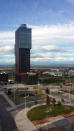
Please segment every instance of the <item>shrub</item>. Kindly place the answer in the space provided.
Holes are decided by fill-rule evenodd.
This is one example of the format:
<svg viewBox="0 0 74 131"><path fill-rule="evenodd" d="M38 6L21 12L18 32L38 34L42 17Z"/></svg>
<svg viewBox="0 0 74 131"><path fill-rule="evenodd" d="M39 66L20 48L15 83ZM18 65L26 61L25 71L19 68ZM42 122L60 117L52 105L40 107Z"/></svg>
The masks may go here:
<svg viewBox="0 0 74 131"><path fill-rule="evenodd" d="M61 101L64 102L64 99L62 97Z"/></svg>
<svg viewBox="0 0 74 131"><path fill-rule="evenodd" d="M58 106L61 106L62 105L60 101L58 102Z"/></svg>
<svg viewBox="0 0 74 131"><path fill-rule="evenodd" d="M52 100L53 105L55 105L56 101L54 97Z"/></svg>

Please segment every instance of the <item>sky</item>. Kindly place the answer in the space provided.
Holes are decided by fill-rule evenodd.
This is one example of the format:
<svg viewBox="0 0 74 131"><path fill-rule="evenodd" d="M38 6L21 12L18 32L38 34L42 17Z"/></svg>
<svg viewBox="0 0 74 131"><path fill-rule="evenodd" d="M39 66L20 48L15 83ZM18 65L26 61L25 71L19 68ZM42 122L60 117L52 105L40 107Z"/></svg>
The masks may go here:
<svg viewBox="0 0 74 131"><path fill-rule="evenodd" d="M27 24L27 26L32 28L32 40L31 59L31 65L41 65L62 64L74 64L74 0L0 0L0 65L10 64L14 64L15 62L15 52L14 48L15 42L15 32L18 27L22 24Z"/></svg>

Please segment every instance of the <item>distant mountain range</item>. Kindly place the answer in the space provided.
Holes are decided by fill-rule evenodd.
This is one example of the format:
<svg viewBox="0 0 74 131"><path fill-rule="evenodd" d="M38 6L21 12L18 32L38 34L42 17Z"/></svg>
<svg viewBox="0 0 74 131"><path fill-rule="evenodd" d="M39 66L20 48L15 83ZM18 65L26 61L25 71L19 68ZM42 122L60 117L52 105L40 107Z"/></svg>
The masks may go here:
<svg viewBox="0 0 74 131"><path fill-rule="evenodd" d="M37 66L42 67L74 67L74 63L49 63L51 64L47 63L47 65L43 63L44 64L39 64L41 63L37 64L31 64L31 66L35 66L39 67Z"/></svg>
<svg viewBox="0 0 74 131"><path fill-rule="evenodd" d="M13 68L14 67L13 63L12 65L0 65L0 68L6 68L10 67Z"/></svg>
<svg viewBox="0 0 74 131"><path fill-rule="evenodd" d="M35 64L31 64L31 67L74 67L74 63L67 63L69 64L63 63L57 63L59 64L55 63L47 64L48 65L44 64L39 64L41 63L37 64L39 63ZM12 68L16 66L13 64L12 65L8 64L3 64L5 65L0 65L0 68L6 68L11 67Z"/></svg>

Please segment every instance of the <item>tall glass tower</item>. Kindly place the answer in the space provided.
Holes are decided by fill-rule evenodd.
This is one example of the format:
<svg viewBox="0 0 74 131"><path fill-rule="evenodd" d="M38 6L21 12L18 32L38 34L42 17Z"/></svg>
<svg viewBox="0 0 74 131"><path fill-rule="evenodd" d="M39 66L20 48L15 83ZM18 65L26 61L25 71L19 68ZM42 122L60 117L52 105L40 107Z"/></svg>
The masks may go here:
<svg viewBox="0 0 74 131"><path fill-rule="evenodd" d="M26 73L30 71L30 56L31 42L32 44L31 39L31 28L27 28L27 25L26 24L22 24L16 31L15 34L15 56L16 70L16 75L20 74L21 73Z"/></svg>

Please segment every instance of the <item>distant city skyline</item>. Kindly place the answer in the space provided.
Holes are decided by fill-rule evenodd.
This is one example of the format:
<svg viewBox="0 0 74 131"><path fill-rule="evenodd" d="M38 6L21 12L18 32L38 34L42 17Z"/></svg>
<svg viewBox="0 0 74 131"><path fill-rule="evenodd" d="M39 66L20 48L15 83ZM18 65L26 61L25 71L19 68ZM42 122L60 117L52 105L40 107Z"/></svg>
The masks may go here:
<svg viewBox="0 0 74 131"><path fill-rule="evenodd" d="M10 64L14 64L15 62L14 48L15 42L15 31L22 23L27 24L29 25L27 26L32 28L32 41L31 60L31 65L50 65L55 63L56 65L59 64L74 64L74 0L29 0L0 0L0 65Z"/></svg>

